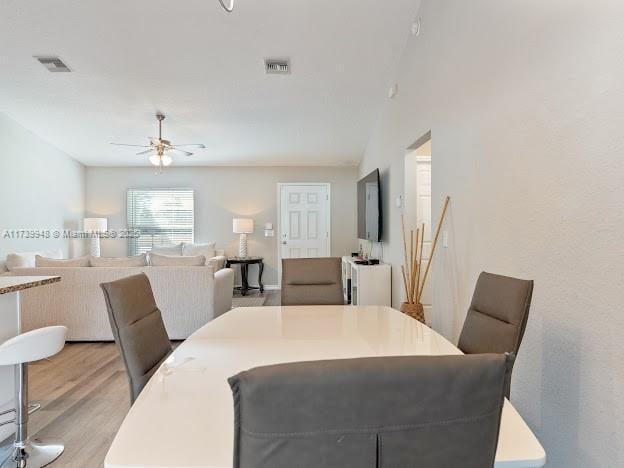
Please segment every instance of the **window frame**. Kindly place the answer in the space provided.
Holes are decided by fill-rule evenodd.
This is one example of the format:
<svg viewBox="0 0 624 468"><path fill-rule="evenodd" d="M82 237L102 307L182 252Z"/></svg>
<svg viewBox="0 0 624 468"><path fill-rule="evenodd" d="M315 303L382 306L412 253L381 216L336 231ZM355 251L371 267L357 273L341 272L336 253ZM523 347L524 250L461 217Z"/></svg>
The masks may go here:
<svg viewBox="0 0 624 468"><path fill-rule="evenodd" d="M127 251L130 256L140 255L156 247L163 246L168 246L172 244L178 244L181 242L194 242L195 234L195 190L187 187L161 188L150 188L128 188L126 191L126 219L128 230L138 230L141 234L136 238L132 238L128 239ZM136 224L137 198L139 192L180 192L186 194L190 200L192 205L191 214L190 235L180 240L181 234L176 238L170 239L170 242L162 242L168 231L167 226L155 227L142 224ZM156 231L152 236L152 241L150 246L142 246L141 235L149 230ZM153 203L156 198L149 197L149 203ZM156 238L160 238L161 242L155 242ZM165 200L166 196L161 198Z"/></svg>

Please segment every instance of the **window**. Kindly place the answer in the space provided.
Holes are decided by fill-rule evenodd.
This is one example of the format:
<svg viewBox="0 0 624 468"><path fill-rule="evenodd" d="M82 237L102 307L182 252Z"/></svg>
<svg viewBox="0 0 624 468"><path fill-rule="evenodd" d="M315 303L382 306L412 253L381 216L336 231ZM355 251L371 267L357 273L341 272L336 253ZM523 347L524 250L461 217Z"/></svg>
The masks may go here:
<svg viewBox="0 0 624 468"><path fill-rule="evenodd" d="M129 239L128 245L129 255L136 255L146 252L157 246L175 244L182 242L194 242L194 192L190 189L128 189L127 196L128 229L140 231L139 237Z"/></svg>

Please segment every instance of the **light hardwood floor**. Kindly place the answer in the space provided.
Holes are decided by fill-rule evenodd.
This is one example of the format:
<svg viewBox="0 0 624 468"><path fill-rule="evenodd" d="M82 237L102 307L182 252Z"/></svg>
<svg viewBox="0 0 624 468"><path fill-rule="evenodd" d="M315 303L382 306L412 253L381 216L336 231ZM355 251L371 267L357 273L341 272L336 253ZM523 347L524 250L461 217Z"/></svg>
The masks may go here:
<svg viewBox="0 0 624 468"><path fill-rule="evenodd" d="M29 366L29 384L30 400L42 404L41 409L30 416L29 429L31 437L61 439L65 445L65 452L51 467L83 468L101 467L107 451L130 406L129 393L124 367L114 343L68 343L60 353L49 360L40 361Z"/></svg>
<svg viewBox="0 0 624 468"><path fill-rule="evenodd" d="M29 424L30 434L40 438L54 438L62 440L66 450L59 460L49 466L55 468L101 468L109 447L130 406L129 391L124 368L115 343L68 343L62 352L50 359L31 364L29 368L30 401L41 403L42 408L31 416ZM279 291L268 291L266 305L279 305Z"/></svg>

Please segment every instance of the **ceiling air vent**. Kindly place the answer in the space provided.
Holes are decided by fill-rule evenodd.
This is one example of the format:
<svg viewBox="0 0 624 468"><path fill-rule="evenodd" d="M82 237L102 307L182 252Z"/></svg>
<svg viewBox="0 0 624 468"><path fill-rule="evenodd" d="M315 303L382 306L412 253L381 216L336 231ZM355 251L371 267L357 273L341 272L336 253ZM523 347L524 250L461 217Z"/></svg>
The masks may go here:
<svg viewBox="0 0 624 468"><path fill-rule="evenodd" d="M267 74L290 74L290 59L265 59L265 69Z"/></svg>
<svg viewBox="0 0 624 468"><path fill-rule="evenodd" d="M53 72L71 72L70 68L58 57L50 56L35 56L34 58L40 62L48 71Z"/></svg>

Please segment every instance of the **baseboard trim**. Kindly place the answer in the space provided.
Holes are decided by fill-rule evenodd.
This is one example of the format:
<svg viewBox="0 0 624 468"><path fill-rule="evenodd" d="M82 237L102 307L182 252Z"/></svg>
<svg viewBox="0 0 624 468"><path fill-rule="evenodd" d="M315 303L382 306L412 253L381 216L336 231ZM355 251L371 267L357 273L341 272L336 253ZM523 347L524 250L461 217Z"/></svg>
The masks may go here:
<svg viewBox="0 0 624 468"><path fill-rule="evenodd" d="M280 285L264 285L264 290L268 291L281 290ZM260 287L256 284L251 284L248 286L257 288ZM241 287L241 285L236 283L234 287Z"/></svg>

